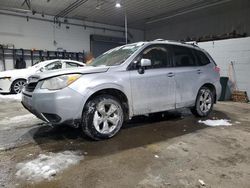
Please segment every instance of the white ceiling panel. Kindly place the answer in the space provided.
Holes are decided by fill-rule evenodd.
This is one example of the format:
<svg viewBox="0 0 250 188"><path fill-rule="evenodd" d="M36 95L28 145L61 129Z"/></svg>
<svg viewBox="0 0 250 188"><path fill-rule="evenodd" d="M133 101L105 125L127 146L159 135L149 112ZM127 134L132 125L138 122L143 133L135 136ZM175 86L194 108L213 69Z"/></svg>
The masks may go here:
<svg viewBox="0 0 250 188"><path fill-rule="evenodd" d="M73 10L68 12L65 17L72 18L82 19L83 20L122 26L124 25L124 16L126 11L129 27L144 29L147 22L149 22L168 17L169 17L187 12L187 13L193 10L197 10L205 7L214 6L220 4L229 2L231 0L121 0L122 8L115 8L116 0L25 0L30 2L31 10L53 16L57 15L71 6L77 2L81 5L74 7ZM25 9L29 10L29 8L23 0L0 0L0 9L7 9L11 10L20 9ZM99 5L98 10L96 7Z"/></svg>

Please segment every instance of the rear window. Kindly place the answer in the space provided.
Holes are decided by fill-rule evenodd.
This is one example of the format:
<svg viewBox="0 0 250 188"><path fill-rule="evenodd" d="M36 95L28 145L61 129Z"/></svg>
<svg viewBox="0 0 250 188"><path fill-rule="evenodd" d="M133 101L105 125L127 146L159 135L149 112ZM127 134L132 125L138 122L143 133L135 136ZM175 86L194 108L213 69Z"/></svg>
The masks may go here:
<svg viewBox="0 0 250 188"><path fill-rule="evenodd" d="M197 56L198 61L198 65L201 66L209 64L210 62L209 58L202 52L197 50L195 50L195 52Z"/></svg>
<svg viewBox="0 0 250 188"><path fill-rule="evenodd" d="M195 58L192 52L192 50L186 47L178 46L173 46L174 61L174 65L177 67L183 67L196 66L196 63Z"/></svg>

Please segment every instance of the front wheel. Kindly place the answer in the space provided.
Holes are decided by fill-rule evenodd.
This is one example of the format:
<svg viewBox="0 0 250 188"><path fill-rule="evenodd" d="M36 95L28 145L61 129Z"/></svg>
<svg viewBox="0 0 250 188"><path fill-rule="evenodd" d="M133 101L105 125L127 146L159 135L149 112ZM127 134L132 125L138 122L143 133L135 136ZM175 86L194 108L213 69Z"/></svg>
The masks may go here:
<svg viewBox="0 0 250 188"><path fill-rule="evenodd" d="M201 88L198 93L195 105L192 109L191 107L191 112L196 116L200 117L204 117L208 116L211 111L212 111L214 102L214 94L212 90L210 88L206 87L201 87Z"/></svg>
<svg viewBox="0 0 250 188"><path fill-rule="evenodd" d="M108 95L100 95L88 101L84 108L82 118L82 125L83 131L86 135L95 140L99 140L106 139L113 137L120 129L123 123L124 118L123 109L120 102L115 97Z"/></svg>
<svg viewBox="0 0 250 188"><path fill-rule="evenodd" d="M16 94L21 93L23 88L25 87L26 83L27 83L25 79L20 79L16 80L12 83L11 88L11 93Z"/></svg>

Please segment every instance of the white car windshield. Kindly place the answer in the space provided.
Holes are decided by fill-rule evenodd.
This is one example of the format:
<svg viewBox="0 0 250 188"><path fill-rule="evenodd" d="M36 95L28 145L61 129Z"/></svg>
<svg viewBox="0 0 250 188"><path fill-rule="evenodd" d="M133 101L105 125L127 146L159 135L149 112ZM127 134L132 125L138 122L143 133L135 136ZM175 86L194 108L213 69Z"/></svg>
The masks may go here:
<svg viewBox="0 0 250 188"><path fill-rule="evenodd" d="M34 65L33 64L32 68L38 69L43 67L48 64L59 60L54 59L56 60L50 60L38 62Z"/></svg>
<svg viewBox="0 0 250 188"><path fill-rule="evenodd" d="M118 47L110 50L106 52L94 60L92 63L88 64L88 66L95 66L93 67L102 66L114 66L122 64L125 60L133 54L136 50L144 44L142 43L134 43L136 44L132 44Z"/></svg>

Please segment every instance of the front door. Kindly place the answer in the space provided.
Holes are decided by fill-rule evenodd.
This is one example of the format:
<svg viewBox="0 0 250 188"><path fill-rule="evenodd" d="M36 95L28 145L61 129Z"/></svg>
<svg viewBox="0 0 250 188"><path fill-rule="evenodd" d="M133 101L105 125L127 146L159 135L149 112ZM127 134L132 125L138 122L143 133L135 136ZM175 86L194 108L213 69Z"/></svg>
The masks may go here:
<svg viewBox="0 0 250 188"><path fill-rule="evenodd" d="M152 66L146 68L143 74L139 73L137 68L130 70L131 93L133 102L133 111L134 115L146 114L149 113L158 112L166 110L175 108L175 82L174 75L172 71L172 67L170 61L170 54L167 46L163 45L152 45L143 50L140 55L136 58L137 66L138 68L139 63L142 58L151 60Z"/></svg>

